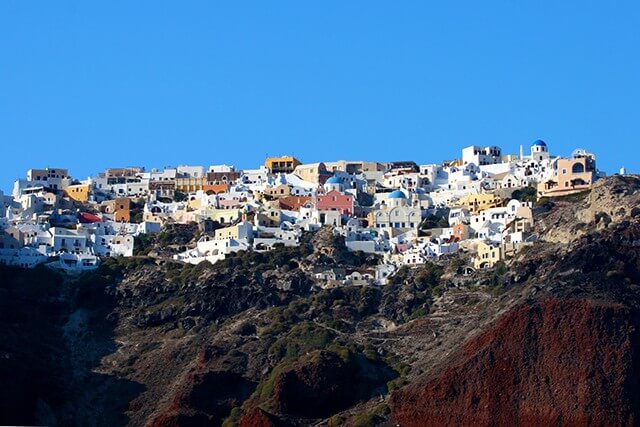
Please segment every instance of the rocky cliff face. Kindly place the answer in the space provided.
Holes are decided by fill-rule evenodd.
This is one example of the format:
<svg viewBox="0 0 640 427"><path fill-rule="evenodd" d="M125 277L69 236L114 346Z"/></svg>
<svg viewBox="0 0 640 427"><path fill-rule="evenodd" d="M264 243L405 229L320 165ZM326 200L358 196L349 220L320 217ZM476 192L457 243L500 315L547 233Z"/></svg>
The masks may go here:
<svg viewBox="0 0 640 427"><path fill-rule="evenodd" d="M401 425L637 425L640 421L640 240L640 221L635 203L640 194L640 181L633 177L615 177L598 183L593 193L572 203L563 201L545 217L547 221L543 236L547 242L535 246L536 251L522 253L509 270L512 282L521 282L509 292L520 292L523 298L483 332L468 339L452 356L405 388L393 393L390 402L394 419ZM567 236L563 245L558 245L556 237L563 232ZM580 218L588 221L576 227Z"/></svg>
<svg viewBox="0 0 640 427"><path fill-rule="evenodd" d="M613 176L597 181L590 192L554 199L549 204L554 207L551 211L537 218L537 227L541 232L542 239L549 242L568 243L586 234L595 229L600 230L606 229L610 224L626 220L637 219L640 215L640 176Z"/></svg>
<svg viewBox="0 0 640 427"><path fill-rule="evenodd" d="M397 422L402 426L485 425L632 425L637 424L640 408L639 388L640 384L640 319L638 311L623 304L583 299L546 299L518 307L502 317L493 329L467 343L458 357L452 361L434 378L422 385L412 385L393 394L391 401L392 412Z"/></svg>
<svg viewBox="0 0 640 427"><path fill-rule="evenodd" d="M0 392L0 424L176 426L429 425L638 424L640 293L640 178L614 177L600 181L591 193L544 203L538 208L540 242L522 252L506 266L465 276L455 273L468 260L463 256L399 271L385 288L357 287L318 289L311 276L314 268L352 267L376 263L376 258L349 253L329 229L305 237L301 248L282 248L266 254L244 253L215 265L184 266L162 256L164 241L186 246L193 241L188 227L147 243L145 257L107 260L97 272L77 278L59 276L47 270L0 269L0 384L6 385Z"/></svg>

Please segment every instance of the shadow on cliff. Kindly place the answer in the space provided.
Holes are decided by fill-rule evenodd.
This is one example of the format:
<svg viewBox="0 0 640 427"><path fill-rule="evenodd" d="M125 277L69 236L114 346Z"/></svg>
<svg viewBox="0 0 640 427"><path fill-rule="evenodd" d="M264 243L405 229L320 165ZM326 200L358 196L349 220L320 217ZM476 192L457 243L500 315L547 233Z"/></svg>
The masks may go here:
<svg viewBox="0 0 640 427"><path fill-rule="evenodd" d="M128 403L145 388L140 384L96 371L103 357L116 351L114 339L114 320L107 317L116 302L104 292L103 284L97 283L79 291L79 285L87 286L85 281L71 281L54 271L42 266L30 270L0 265L0 376L0 425L125 425L128 421Z"/></svg>

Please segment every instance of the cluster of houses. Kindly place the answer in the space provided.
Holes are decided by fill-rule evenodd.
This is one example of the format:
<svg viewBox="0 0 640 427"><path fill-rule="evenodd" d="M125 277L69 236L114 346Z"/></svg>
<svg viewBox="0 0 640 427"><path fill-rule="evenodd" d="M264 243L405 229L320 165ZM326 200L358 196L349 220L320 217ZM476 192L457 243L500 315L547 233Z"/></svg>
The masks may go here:
<svg viewBox="0 0 640 427"><path fill-rule="evenodd" d="M551 156L545 142L538 140L531 145L529 154L506 155L496 146L472 146L464 148L459 159L438 164L419 165L411 161L383 162L343 161L303 164L293 156L269 157L259 169L238 170L230 165L184 166L147 171L141 167L110 168L86 180L73 179L65 168L29 169L26 179L15 180L12 195L0 194L0 262L28 267L43 263L70 270L92 269L99 265L101 257L133 255L136 235L161 231L166 224L198 222L203 232L195 247L174 255L175 260L195 264L206 260L214 263L237 251L269 251L278 245L297 246L304 232L313 232L330 225L335 234L342 236L348 250L380 255L380 265L372 269L314 271L314 276L321 285L386 283L387 278L400 266L422 264L432 259L462 251L473 256L467 271L491 267L535 240L532 202L513 198L514 191L527 187L538 197L561 196L588 189L599 176L594 155L578 149L568 158Z"/></svg>

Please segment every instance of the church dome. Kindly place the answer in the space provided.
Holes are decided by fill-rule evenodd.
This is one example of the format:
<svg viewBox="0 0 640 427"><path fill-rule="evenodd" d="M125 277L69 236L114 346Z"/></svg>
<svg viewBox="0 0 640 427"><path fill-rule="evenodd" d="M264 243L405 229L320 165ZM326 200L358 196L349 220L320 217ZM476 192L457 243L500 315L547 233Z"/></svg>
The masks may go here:
<svg viewBox="0 0 640 427"><path fill-rule="evenodd" d="M391 192L388 197L390 199L406 199L406 197L404 193L403 192L399 190L394 190L396 191Z"/></svg>
<svg viewBox="0 0 640 427"><path fill-rule="evenodd" d="M539 146L546 147L547 145L543 140L539 139L533 142L532 146Z"/></svg>
<svg viewBox="0 0 640 427"><path fill-rule="evenodd" d="M326 184L341 184L341 180L335 175L327 179Z"/></svg>

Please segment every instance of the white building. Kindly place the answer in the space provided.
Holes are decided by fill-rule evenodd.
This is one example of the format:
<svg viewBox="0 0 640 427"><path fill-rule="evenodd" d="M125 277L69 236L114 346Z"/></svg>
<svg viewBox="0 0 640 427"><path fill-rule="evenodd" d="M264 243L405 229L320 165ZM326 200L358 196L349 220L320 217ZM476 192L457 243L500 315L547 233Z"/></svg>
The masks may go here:
<svg viewBox="0 0 640 427"><path fill-rule="evenodd" d="M269 175L269 169L262 165L259 169L247 169L242 171L241 182L245 184L263 184L267 182Z"/></svg>
<svg viewBox="0 0 640 427"><path fill-rule="evenodd" d="M382 202L379 209L373 211L369 216L371 220L371 227L381 229L387 228L396 229L417 229L422 219L421 208L410 206L406 195L400 190L396 190L388 194L387 202Z"/></svg>
<svg viewBox="0 0 640 427"><path fill-rule="evenodd" d="M462 161L463 165L473 164L479 166L501 163L502 161L502 152L500 147L494 146L487 146L485 147L473 145L462 149Z"/></svg>
<svg viewBox="0 0 640 427"><path fill-rule="evenodd" d="M181 165L176 168L177 176L189 178L201 178L205 176L205 168L202 166L193 166Z"/></svg>
<svg viewBox="0 0 640 427"><path fill-rule="evenodd" d="M232 165L221 164L223 165L213 165L209 166L208 172L217 173L225 173L234 172L236 168Z"/></svg>

